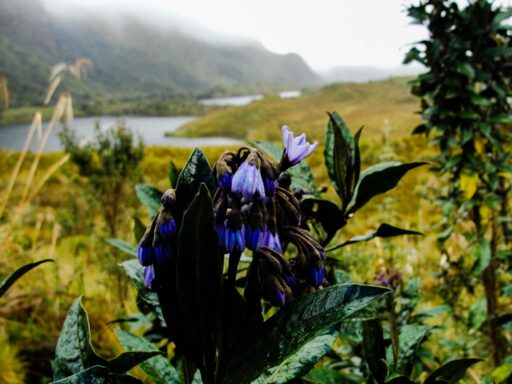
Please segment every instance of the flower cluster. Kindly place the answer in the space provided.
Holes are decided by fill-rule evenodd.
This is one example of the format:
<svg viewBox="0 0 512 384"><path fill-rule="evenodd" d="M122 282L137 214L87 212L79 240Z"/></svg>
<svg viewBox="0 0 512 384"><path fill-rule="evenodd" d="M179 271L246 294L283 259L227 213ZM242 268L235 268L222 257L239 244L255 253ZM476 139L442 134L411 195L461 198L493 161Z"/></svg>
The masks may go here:
<svg viewBox="0 0 512 384"><path fill-rule="evenodd" d="M374 282L378 285L396 290L402 281L399 272L396 270L391 270L388 268L383 266L380 270L376 277L374 278Z"/></svg>
<svg viewBox="0 0 512 384"><path fill-rule="evenodd" d="M320 287L324 281L324 267L325 253L322 248L306 229L301 227L301 213L299 199L289 190L290 184L284 173L289 167L297 164L312 153L318 142L311 144L306 141L305 134L295 137L285 125L283 131L284 151L280 162L276 164L260 151L249 147L242 147L236 152L226 151L213 166L218 188L213 199L218 245L224 254L229 254L230 265L228 277L234 281L236 277L237 265L243 250L253 251L253 258L247 274L247 286L245 291L246 299L257 302L262 298L277 306L282 306L292 295L297 281L301 280L314 289ZM287 260L284 253L292 253L292 247L296 256Z"/></svg>
<svg viewBox="0 0 512 384"><path fill-rule="evenodd" d="M176 200L175 191L169 188L163 195L161 200L162 206L143 236L138 245L138 259L141 265L144 266L144 283L147 288L151 288L152 283L155 275L154 268L154 264L164 265L170 262L172 256L171 243L177 232L177 226L171 212Z"/></svg>
<svg viewBox="0 0 512 384"><path fill-rule="evenodd" d="M290 179L284 172L311 154L318 143L309 144L303 134L296 138L286 125L283 129L284 150L280 162L275 163L259 150L251 147L242 147L237 152L225 151L214 165L213 173L217 183L217 189L212 199L217 237L217 245L222 254L229 254L228 279L234 283L237 277L238 265L243 253L252 251L252 260L247 273L246 299L250 302L259 303L263 298L275 306L281 306L294 295L294 290L317 289L324 283L324 268L325 252L301 221L300 196L290 192ZM164 265L172 259L171 245L177 230L172 214L176 199L175 190L167 190L162 197L162 206L140 242L138 250L139 261L145 268L144 272L145 284L150 289L154 278L154 265ZM287 258L285 254L293 256Z"/></svg>

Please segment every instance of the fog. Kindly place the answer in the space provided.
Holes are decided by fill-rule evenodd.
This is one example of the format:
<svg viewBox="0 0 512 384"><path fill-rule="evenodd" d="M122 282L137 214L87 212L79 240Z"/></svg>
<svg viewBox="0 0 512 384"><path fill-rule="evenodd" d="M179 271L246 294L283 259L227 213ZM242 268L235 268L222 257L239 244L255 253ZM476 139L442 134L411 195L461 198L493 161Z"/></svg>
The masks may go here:
<svg viewBox="0 0 512 384"><path fill-rule="evenodd" d="M45 7L52 13L69 19L86 17L105 18L114 26L127 16L163 30L174 30L212 43L227 44L254 43L259 42L272 51L278 53L299 53L314 70L322 71L341 66L358 66L396 69L400 65L409 44L425 37L427 33L423 28L411 25L404 11L405 4L399 1L365 0L323 0L299 2L291 0L270 1L220 0L215 1L183 0L147 0L143 2L134 0L44 0Z"/></svg>

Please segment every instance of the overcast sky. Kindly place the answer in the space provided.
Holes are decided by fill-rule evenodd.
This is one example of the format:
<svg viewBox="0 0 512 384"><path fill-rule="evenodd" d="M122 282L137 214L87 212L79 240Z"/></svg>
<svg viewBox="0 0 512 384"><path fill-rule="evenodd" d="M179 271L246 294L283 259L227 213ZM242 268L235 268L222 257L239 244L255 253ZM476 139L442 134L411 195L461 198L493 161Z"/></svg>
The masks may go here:
<svg viewBox="0 0 512 384"><path fill-rule="evenodd" d="M410 25L409 20L404 11L407 2L400 0L240 0L66 0L44 0L48 7L63 12L71 3L104 14L114 14L121 10L144 18L152 23L163 25L173 23L177 20L192 30L211 36L217 33L231 36L256 38L269 50L279 53L297 52L316 70L320 70L339 65L357 65L387 67L400 65L409 43L425 38L426 32L420 27Z"/></svg>

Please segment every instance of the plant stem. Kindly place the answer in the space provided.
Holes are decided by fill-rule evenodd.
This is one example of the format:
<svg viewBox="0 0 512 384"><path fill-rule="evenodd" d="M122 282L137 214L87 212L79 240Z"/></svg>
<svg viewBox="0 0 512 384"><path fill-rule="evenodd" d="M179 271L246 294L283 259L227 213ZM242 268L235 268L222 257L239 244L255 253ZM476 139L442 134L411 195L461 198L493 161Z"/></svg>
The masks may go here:
<svg viewBox="0 0 512 384"><path fill-rule="evenodd" d="M502 345L501 338L497 323L498 315L498 297L496 283L496 254L498 239L498 224L494 211L491 220L491 239L490 243L491 253L490 261L488 267L484 269L481 276L486 298L487 308L487 331L492 347L492 355L494 366L499 366L501 361ZM477 237L480 241L484 238L485 234L483 230L480 209L477 205L473 209L472 219L475 225L477 232Z"/></svg>
<svg viewBox="0 0 512 384"><path fill-rule="evenodd" d="M399 355L399 337L397 320L396 316L395 309L394 295L388 295L387 298L388 309L390 313L390 333L392 348L394 363L394 368L397 368L398 359Z"/></svg>

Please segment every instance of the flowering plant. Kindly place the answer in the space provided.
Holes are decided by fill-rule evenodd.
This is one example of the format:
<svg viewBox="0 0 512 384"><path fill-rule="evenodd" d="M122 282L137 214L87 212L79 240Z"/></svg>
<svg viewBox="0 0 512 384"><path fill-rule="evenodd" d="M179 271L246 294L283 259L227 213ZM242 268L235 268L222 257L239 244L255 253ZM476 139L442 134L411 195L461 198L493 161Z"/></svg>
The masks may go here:
<svg viewBox="0 0 512 384"><path fill-rule="evenodd" d="M224 151L212 168L199 148L194 150L172 188L163 193L148 185L136 185L136 191L141 201L148 206L152 220L145 230L140 231L137 250L120 240L111 240L112 244L136 257L121 264L138 287L138 303L155 313L154 322L175 345L184 367L184 381L190 383L197 369L204 383L283 383L303 375L329 350L337 335L337 326L344 320L391 290L384 287L354 284L338 284L325 269L329 266L327 254L348 244L384 237L419 234L384 223L369 235L356 237L327 248L336 234L360 208L374 196L392 189L408 171L424 163L383 163L360 172L359 138L361 130L353 137L337 113L329 114L324 154L327 169L341 204L321 198L310 169L303 160L315 150L318 144L308 142L304 134L297 137L286 126L282 128L284 149L272 143L254 142L235 151ZM69 373L77 368L69 362L78 354L58 347L69 341L69 332L62 332L57 349L55 378L66 380L63 371ZM172 366L166 361L156 370L141 368L157 382L179 382ZM92 369L95 360L107 379L124 371L110 360L84 359L81 369ZM118 337L129 351L140 345L148 353L147 341L137 341L121 332ZM162 358L153 354L132 355L123 368L129 367L148 358ZM84 309L76 303L71 312L75 318ZM85 347L80 356L87 357L93 347ZM76 349L90 344L78 342ZM64 330L75 323L71 320Z"/></svg>

